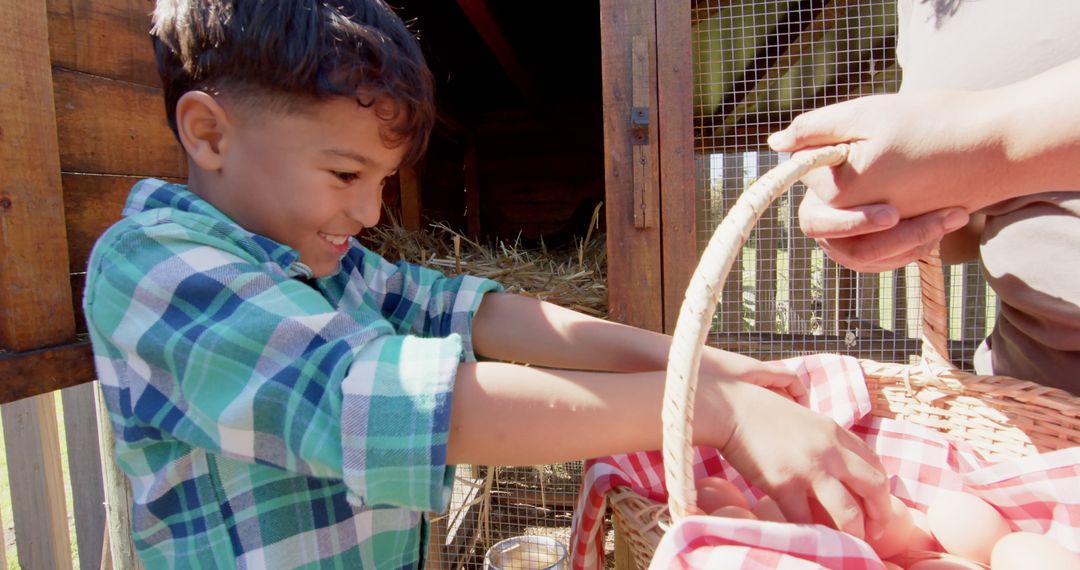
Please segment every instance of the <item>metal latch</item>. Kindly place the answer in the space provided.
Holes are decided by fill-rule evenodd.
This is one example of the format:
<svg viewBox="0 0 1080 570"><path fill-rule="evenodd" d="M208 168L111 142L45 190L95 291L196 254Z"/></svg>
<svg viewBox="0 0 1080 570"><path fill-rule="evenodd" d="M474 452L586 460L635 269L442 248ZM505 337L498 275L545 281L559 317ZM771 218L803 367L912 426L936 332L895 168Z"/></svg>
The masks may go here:
<svg viewBox="0 0 1080 570"><path fill-rule="evenodd" d="M649 134L650 112L649 107L633 107L631 111L631 141L632 145L649 145Z"/></svg>

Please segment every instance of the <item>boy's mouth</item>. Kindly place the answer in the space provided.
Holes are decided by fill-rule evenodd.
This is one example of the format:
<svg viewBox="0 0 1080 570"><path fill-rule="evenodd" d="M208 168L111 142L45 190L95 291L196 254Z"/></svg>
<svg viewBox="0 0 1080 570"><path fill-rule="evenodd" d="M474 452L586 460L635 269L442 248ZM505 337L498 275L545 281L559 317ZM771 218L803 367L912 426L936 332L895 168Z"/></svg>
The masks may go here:
<svg viewBox="0 0 1080 570"><path fill-rule="evenodd" d="M322 238L330 243L335 246L340 246L345 244L350 236L346 235L329 234L321 232L318 232Z"/></svg>

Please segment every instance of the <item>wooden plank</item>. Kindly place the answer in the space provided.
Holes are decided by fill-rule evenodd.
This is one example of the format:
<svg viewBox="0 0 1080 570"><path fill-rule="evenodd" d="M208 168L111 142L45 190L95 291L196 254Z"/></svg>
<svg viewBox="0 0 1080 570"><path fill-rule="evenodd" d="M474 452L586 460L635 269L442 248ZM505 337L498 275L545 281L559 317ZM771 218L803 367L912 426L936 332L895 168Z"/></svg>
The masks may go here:
<svg viewBox="0 0 1080 570"><path fill-rule="evenodd" d="M875 326L881 327L880 318L880 306L879 302L880 290L880 283L879 274L875 273L858 274L858 300L857 304L858 310L858 318L863 321Z"/></svg>
<svg viewBox="0 0 1080 570"><path fill-rule="evenodd" d="M822 268L823 274L821 300L821 313L817 316L821 317L821 326L822 334L833 335L839 331L838 324L837 308L839 279L839 266L826 255L824 254Z"/></svg>
<svg viewBox="0 0 1080 570"><path fill-rule="evenodd" d="M65 345L22 352L0 352L0 403L6 403L57 390L94 380L96 376L92 360L92 352L88 341L84 341Z"/></svg>
<svg viewBox="0 0 1080 570"><path fill-rule="evenodd" d="M168 127L160 89L98 77L64 69L56 69L54 73L56 107L61 168L67 172L186 178L186 156Z"/></svg>
<svg viewBox="0 0 1080 570"><path fill-rule="evenodd" d="M138 177L106 176L64 173L62 177L64 209L68 240L69 271L73 273L85 272L89 254L96 240L109 226L120 219L120 214L127 196Z"/></svg>
<svg viewBox="0 0 1080 570"><path fill-rule="evenodd" d="M458 4L466 16L490 50L512 83L523 97L535 108L539 108L541 103L537 90L532 78L522 65L516 51L507 39L501 28L489 9L487 0L458 0Z"/></svg>
<svg viewBox="0 0 1080 570"><path fill-rule="evenodd" d="M79 568L100 568L105 525L104 493L96 419L95 392L97 388L96 383L87 383L65 389L61 392L64 413L65 435L67 443L68 459L78 551Z"/></svg>
<svg viewBox="0 0 1080 570"><path fill-rule="evenodd" d="M699 260L698 229L698 184L695 178L694 162L693 97L694 83L692 57L691 10L688 2L665 3L662 10L656 1L656 49L657 117L660 142L660 190L662 219L664 322L665 331L672 334L692 273Z"/></svg>
<svg viewBox="0 0 1080 570"><path fill-rule="evenodd" d="M791 205L789 209L791 236L789 259L789 331L793 333L808 333L812 331L813 302L812 279L812 261L816 243L799 229L798 208L807 190L803 183L795 183L789 193Z"/></svg>
<svg viewBox="0 0 1080 570"><path fill-rule="evenodd" d="M742 319L743 271L742 256L740 252L723 286L719 314L719 331L724 332L733 332L743 330L744 324ZM744 156L741 152L723 153L722 160L723 177L722 182L722 214L726 215L731 209L744 188ZM721 220L716 220L717 225Z"/></svg>
<svg viewBox="0 0 1080 570"><path fill-rule="evenodd" d="M464 159L466 186L465 184L467 229L472 239L477 239L481 234L482 230L480 213L481 209L481 186L477 156L477 147L475 137L470 136L466 142Z"/></svg>
<svg viewBox="0 0 1080 570"><path fill-rule="evenodd" d="M907 304L905 316L907 323L908 335L913 338L918 337L922 331L922 313L921 290L921 283L918 272L918 267L916 263L911 263L902 269L905 274L905 289L907 300Z"/></svg>
<svg viewBox="0 0 1080 570"><path fill-rule="evenodd" d="M858 316L857 305L857 273L845 267L838 266L837 279L837 318L840 328L836 329L841 332L852 329Z"/></svg>
<svg viewBox="0 0 1080 570"><path fill-rule="evenodd" d="M149 33L151 25L150 8L144 0L47 0L49 35L49 46L52 56L53 65L110 78L156 87L161 86Z"/></svg>
<svg viewBox="0 0 1080 570"><path fill-rule="evenodd" d="M398 172L401 201L401 224L406 230L417 231L421 228L421 193L420 178L416 168L411 166L402 169Z"/></svg>
<svg viewBox="0 0 1080 570"><path fill-rule="evenodd" d="M987 286L979 261L971 261L963 264L962 275L963 285L961 299L961 317L962 321L961 334L962 339L982 340L986 335L987 307L986 298Z"/></svg>
<svg viewBox="0 0 1080 570"><path fill-rule="evenodd" d="M774 201L756 225L756 244L757 250L755 260L755 324L756 330L763 332L776 332L777 270L777 254L780 242L780 226L778 218L778 209ZM770 169L778 163L778 155L771 151L757 151L756 156L758 177L765 175Z"/></svg>
<svg viewBox="0 0 1080 570"><path fill-rule="evenodd" d="M882 362L907 362L909 357L919 355L921 350L921 339L905 337L888 331L878 330L875 334L853 338L840 335L790 334L749 332L712 334L708 338L709 344L726 350L767 360L822 353L841 353L864 359L870 359ZM962 368L971 369L971 356L978 342L972 339L960 341L949 341L949 350L952 361Z"/></svg>
<svg viewBox="0 0 1080 570"><path fill-rule="evenodd" d="M655 331L663 330L663 308L661 233L658 222L659 188L656 144L651 145L650 161L653 192L647 196L647 207L653 217L647 227L639 230L634 228L633 172L630 121L632 104L631 53L632 38L637 35L655 38L655 6L651 0L600 0L603 89L606 202L610 319ZM656 119L650 123L650 140L657 141ZM651 90L650 109L657 109L655 90Z"/></svg>
<svg viewBox="0 0 1080 570"><path fill-rule="evenodd" d="M0 5L0 51L0 80L5 86L0 92L0 170L3 174L0 191L0 256L0 349L25 350L61 342L72 337L75 329L71 308L72 301L67 275L68 264L57 144L57 125L52 98L53 90L49 63L45 8L38 2L5 2Z"/></svg>
<svg viewBox="0 0 1080 570"><path fill-rule="evenodd" d="M142 570L143 566L136 553L132 539L133 533L131 519L133 505L129 480L116 463L114 454L115 446L115 438L101 390L94 390L97 414L97 431L102 453L101 465L104 488L109 551L107 555L111 560L113 567L122 570Z"/></svg>
<svg viewBox="0 0 1080 570"><path fill-rule="evenodd" d="M49 393L0 406L5 439L16 537L23 537L18 543L18 558L21 568L71 569L72 565L58 433L53 394Z"/></svg>

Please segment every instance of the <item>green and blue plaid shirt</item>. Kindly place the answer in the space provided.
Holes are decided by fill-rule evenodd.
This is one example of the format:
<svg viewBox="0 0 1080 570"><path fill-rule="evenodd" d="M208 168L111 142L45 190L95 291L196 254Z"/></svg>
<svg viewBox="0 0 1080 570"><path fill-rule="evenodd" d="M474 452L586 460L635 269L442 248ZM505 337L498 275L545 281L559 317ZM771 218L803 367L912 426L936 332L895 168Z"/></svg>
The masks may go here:
<svg viewBox="0 0 1080 570"><path fill-rule="evenodd" d="M454 474L445 461L452 391L458 362L473 359L470 323L484 293L500 289L494 282L471 277L446 278L438 272L405 263L391 264L354 242L337 274L313 281L315 288L297 278L310 276L295 250L245 230L183 186L147 179L134 186L121 220L102 236L91 255L84 304L102 389L116 434L116 459L133 484L135 543L147 568L217 569L230 568L416 568L423 558L423 512L446 509Z"/></svg>

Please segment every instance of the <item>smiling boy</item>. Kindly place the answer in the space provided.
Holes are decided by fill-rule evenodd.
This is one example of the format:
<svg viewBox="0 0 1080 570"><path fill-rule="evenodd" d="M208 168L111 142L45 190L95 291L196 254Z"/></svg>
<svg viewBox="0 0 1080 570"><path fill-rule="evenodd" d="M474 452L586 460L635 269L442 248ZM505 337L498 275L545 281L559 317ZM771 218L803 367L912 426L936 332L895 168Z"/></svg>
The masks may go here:
<svg viewBox="0 0 1080 570"><path fill-rule="evenodd" d="M352 236L378 222L384 180L422 155L433 120L432 84L415 40L391 10L378 0L250 2L218 0L158 1L153 32L169 123L188 155L188 185L145 179L134 186L120 221L101 237L91 256L84 304L101 384L117 436L116 460L132 481L134 542L147 568L414 568L422 565L425 535L424 512L446 510L456 463L525 464L554 462L661 446L659 410L670 337L589 317L529 298L502 293L496 282L467 276L451 278L408 263L391 264L361 246ZM805 390L785 369L710 348L704 357L695 424L696 443L718 447L746 477L775 498L790 520L809 522L812 500L819 501L839 527L859 535L886 512L886 481L876 457L853 435L764 387L802 397ZM535 366L476 361L476 355Z"/></svg>

